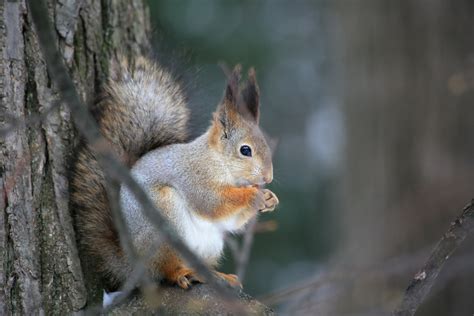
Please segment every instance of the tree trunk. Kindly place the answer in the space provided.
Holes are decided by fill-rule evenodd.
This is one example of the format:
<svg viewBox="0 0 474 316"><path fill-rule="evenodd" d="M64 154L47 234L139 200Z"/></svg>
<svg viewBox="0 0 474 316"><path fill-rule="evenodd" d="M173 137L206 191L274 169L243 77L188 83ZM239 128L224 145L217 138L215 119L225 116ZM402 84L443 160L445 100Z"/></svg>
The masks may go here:
<svg viewBox="0 0 474 316"><path fill-rule="evenodd" d="M12 130L0 138L0 314L67 314L85 307L87 298L84 280L78 255L69 204L68 189L68 165L77 139L68 108L64 105L55 108L44 120L23 124L29 117L43 113L53 106L58 98L57 91L51 86L37 41L37 37L25 1L2 1L0 3L0 98L0 128ZM147 10L142 0L83 0L48 0L50 18L55 28L58 45L83 100L88 104L93 101L107 73L107 58L119 50L124 53L137 53L148 44L149 23ZM13 129L7 116L13 116L23 123Z"/></svg>

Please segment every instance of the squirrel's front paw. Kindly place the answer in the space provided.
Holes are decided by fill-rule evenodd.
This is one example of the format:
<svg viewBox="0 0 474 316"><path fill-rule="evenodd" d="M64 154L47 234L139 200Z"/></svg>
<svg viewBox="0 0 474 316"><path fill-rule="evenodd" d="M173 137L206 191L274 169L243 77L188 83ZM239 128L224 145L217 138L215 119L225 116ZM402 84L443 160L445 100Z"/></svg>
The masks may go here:
<svg viewBox="0 0 474 316"><path fill-rule="evenodd" d="M264 203L265 207L259 211L263 212L269 212L274 210L275 208L279 203L279 201L275 194L271 191L267 189L264 189L262 190L264 198Z"/></svg>

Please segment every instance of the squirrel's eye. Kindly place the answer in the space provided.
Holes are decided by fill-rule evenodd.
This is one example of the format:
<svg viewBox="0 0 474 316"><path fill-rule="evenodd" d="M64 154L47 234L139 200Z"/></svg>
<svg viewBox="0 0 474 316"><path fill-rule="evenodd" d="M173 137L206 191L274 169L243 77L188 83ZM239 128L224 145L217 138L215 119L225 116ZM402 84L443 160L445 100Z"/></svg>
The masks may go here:
<svg viewBox="0 0 474 316"><path fill-rule="evenodd" d="M240 153L245 156L251 157L252 156L252 152L251 148L247 145L244 145L240 147Z"/></svg>

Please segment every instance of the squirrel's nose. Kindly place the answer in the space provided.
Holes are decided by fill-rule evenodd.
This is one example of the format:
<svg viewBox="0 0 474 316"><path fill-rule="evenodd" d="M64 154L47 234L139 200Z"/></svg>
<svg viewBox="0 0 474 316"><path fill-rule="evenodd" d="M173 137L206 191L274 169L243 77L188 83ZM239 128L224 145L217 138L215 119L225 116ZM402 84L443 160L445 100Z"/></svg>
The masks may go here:
<svg viewBox="0 0 474 316"><path fill-rule="evenodd" d="M263 171L262 174L263 181L267 184L271 183L273 179L273 167L271 161L270 161L266 163L262 171Z"/></svg>
<svg viewBox="0 0 474 316"><path fill-rule="evenodd" d="M271 183L273 179L273 173L274 172L270 171L266 173L263 177L264 182L267 184Z"/></svg>

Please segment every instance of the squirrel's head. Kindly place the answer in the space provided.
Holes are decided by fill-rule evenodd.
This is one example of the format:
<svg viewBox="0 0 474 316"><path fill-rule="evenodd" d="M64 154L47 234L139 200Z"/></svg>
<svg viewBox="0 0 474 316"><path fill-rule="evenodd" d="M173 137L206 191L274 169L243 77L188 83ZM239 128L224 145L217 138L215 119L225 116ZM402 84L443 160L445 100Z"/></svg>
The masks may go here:
<svg viewBox="0 0 474 316"><path fill-rule="evenodd" d="M269 183L273 180L272 152L259 126L259 89L256 80L255 70L251 68L248 73L248 81L241 88L239 84L241 67L237 65L229 76L228 82L222 100L213 116L209 140L210 146L222 154L224 158L223 161L236 185L263 185Z"/></svg>

